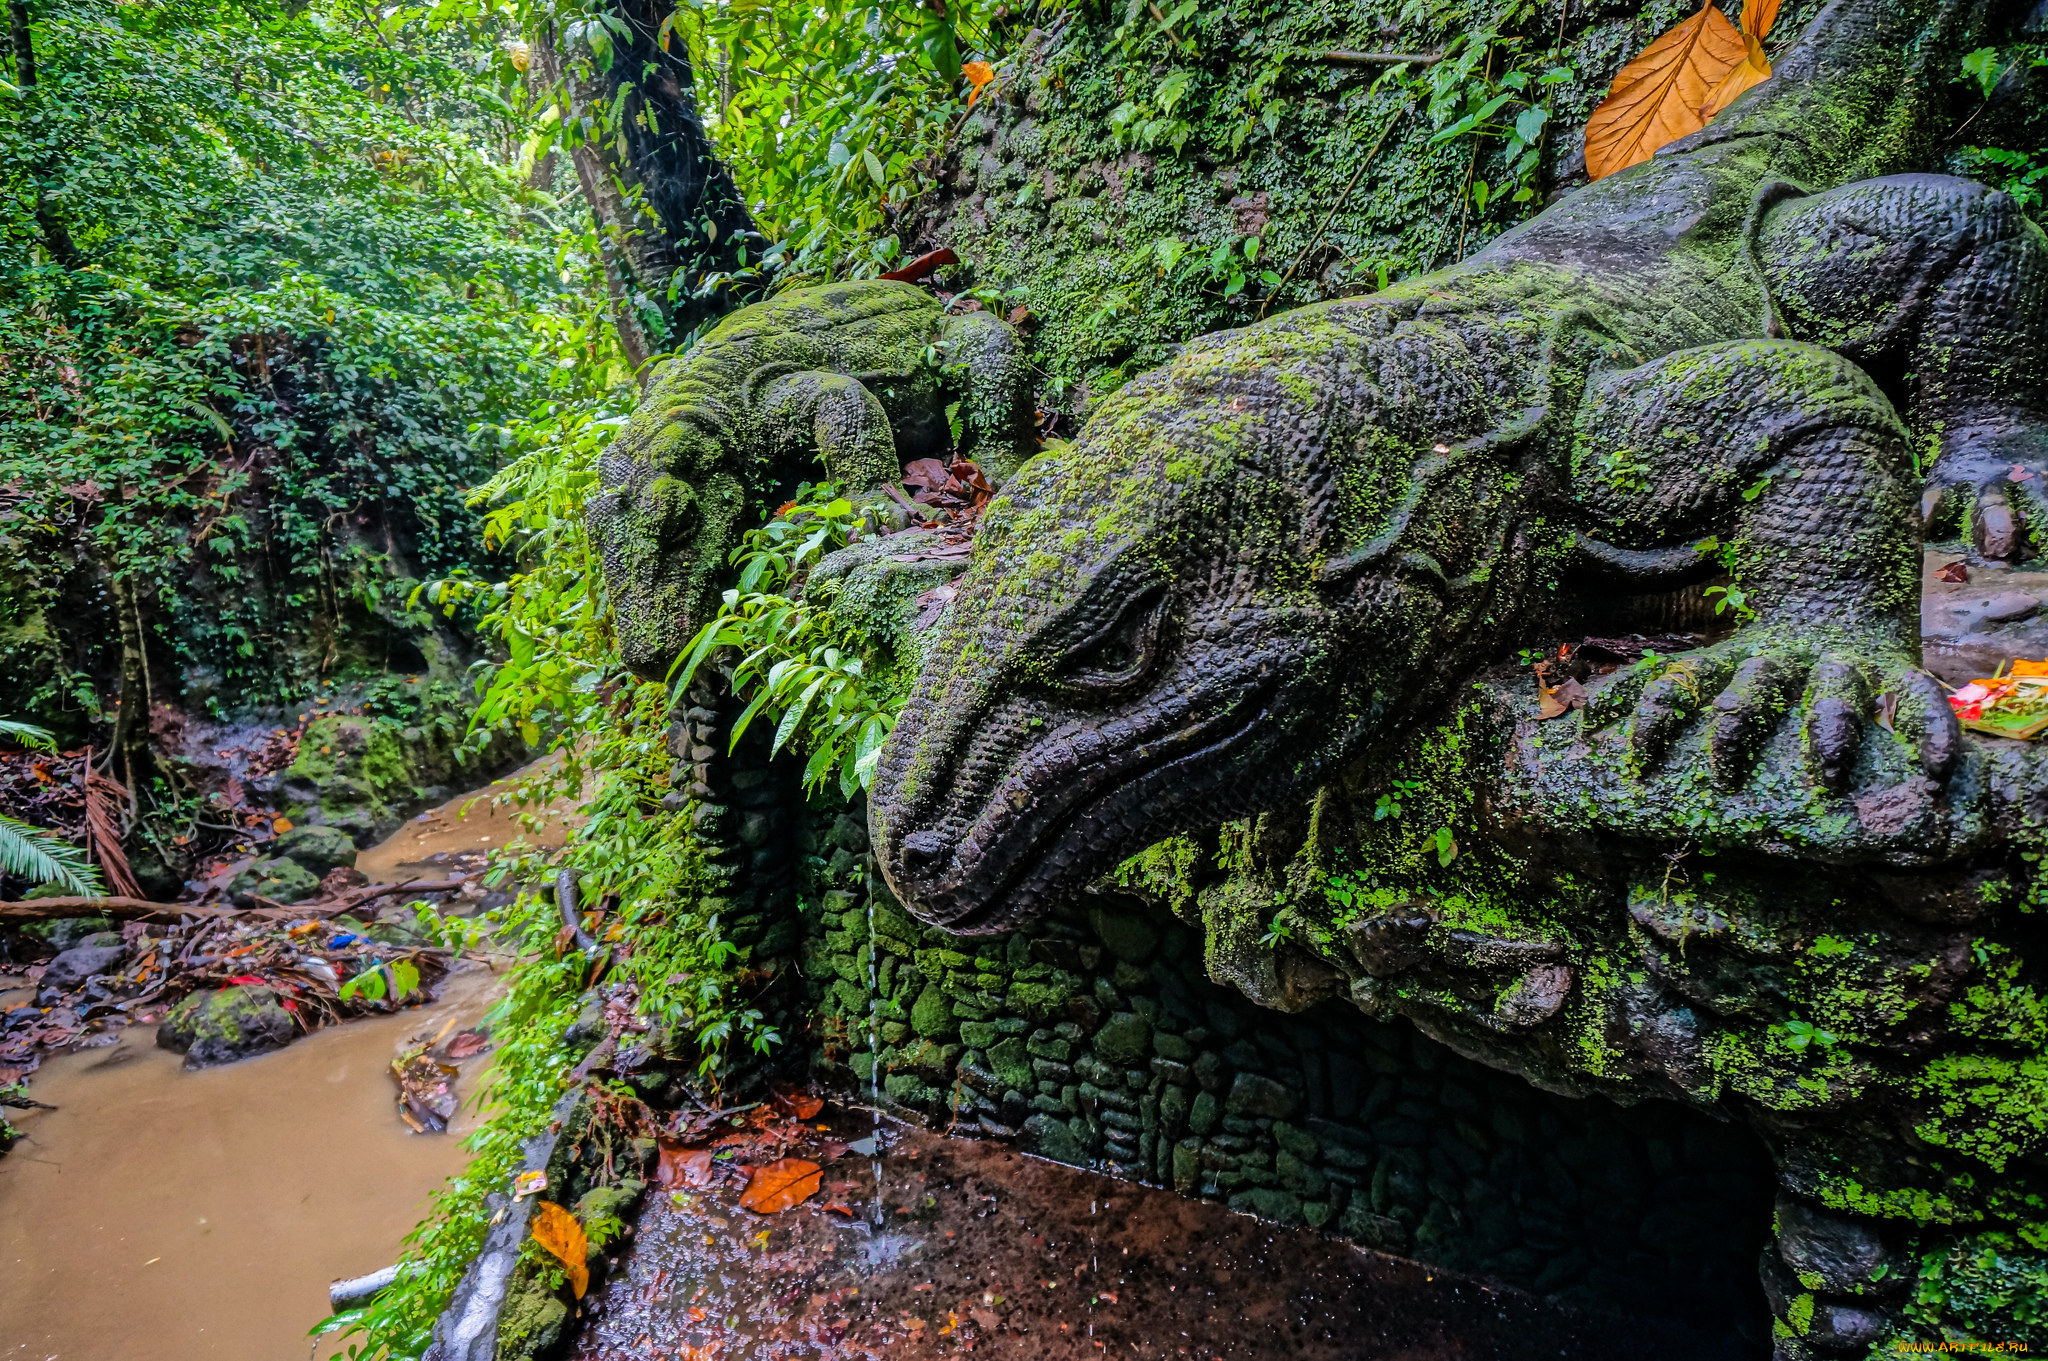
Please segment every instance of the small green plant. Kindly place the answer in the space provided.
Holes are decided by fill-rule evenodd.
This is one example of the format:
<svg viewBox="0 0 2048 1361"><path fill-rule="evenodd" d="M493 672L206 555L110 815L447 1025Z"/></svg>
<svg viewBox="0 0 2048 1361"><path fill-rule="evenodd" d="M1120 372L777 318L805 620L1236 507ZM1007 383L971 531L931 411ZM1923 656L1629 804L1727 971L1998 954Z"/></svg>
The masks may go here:
<svg viewBox="0 0 2048 1361"><path fill-rule="evenodd" d="M1774 1028L1782 1035L1787 1046L1796 1052L1803 1052L1811 1046L1830 1047L1839 1041L1835 1034L1804 1020L1793 1018Z"/></svg>
<svg viewBox="0 0 2048 1361"><path fill-rule="evenodd" d="M358 996L373 1002L382 1002L388 997L395 1005L419 989L420 977L417 967L410 960L401 960L372 964L341 985L337 992L338 999L348 1000Z"/></svg>
<svg viewBox="0 0 2048 1361"><path fill-rule="evenodd" d="M1440 867L1447 867L1455 860L1459 853L1459 847L1450 828L1446 826L1438 829L1423 839L1421 849L1425 852L1432 852L1437 856Z"/></svg>
<svg viewBox="0 0 2048 1361"><path fill-rule="evenodd" d="M672 693L680 699L705 661L726 647L739 654L731 672L734 691L749 701L730 734L735 747L756 718L766 714L776 725L771 749L777 753L793 742L809 750L803 780L814 791L837 773L840 790L848 797L870 784L881 750L905 699L871 683L861 657L827 610L777 592L797 582L816 558L843 544L870 518L829 486L806 487L767 525L747 533L731 558L740 570L740 586L724 593L719 613L697 633L681 657Z"/></svg>
<svg viewBox="0 0 2048 1361"><path fill-rule="evenodd" d="M1718 616L1732 609L1740 622L1750 622L1757 617L1756 611L1749 603L1748 593L1733 584L1708 586L1703 593L1714 605L1714 612Z"/></svg>
<svg viewBox="0 0 2048 1361"><path fill-rule="evenodd" d="M1403 811L1402 798L1418 792L1424 787L1420 781L1402 780L1393 780L1390 790L1377 796L1373 816L1375 822L1400 817Z"/></svg>
<svg viewBox="0 0 2048 1361"><path fill-rule="evenodd" d="M87 853L45 829L0 814L0 874L26 879L33 885L58 884L81 896L97 896L105 891ZM55 738L45 729L18 721L0 720L0 735L31 749L54 750Z"/></svg>

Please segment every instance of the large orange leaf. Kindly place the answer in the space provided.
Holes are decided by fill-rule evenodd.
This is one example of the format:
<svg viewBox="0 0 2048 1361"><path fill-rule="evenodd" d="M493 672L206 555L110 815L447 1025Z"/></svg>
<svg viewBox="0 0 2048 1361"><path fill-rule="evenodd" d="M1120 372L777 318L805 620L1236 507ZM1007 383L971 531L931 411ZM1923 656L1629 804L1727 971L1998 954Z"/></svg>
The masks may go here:
<svg viewBox="0 0 2048 1361"><path fill-rule="evenodd" d="M993 68L989 63L980 61L970 61L962 64L961 70L971 87L968 104L971 109L984 89L994 78Z"/></svg>
<svg viewBox="0 0 2048 1361"><path fill-rule="evenodd" d="M1759 39L1744 31L1741 36L1747 47L1745 57L1733 67L1714 89L1700 111L1703 122L1711 119L1749 88L1771 77L1772 68Z"/></svg>
<svg viewBox="0 0 2048 1361"><path fill-rule="evenodd" d="M1739 30L1746 44L1746 56L1723 79L1700 110L1703 120L1710 120L1747 89L1772 76L1772 67L1762 45L1774 24L1781 0L1745 0L1739 23Z"/></svg>
<svg viewBox="0 0 2048 1361"><path fill-rule="evenodd" d="M588 1287L588 1244L584 1230L573 1214L555 1202L541 1201L536 1203L532 1224L532 1237L544 1248L562 1262L575 1296L582 1299Z"/></svg>
<svg viewBox="0 0 2048 1361"><path fill-rule="evenodd" d="M1729 74L1750 55L1744 35L1711 3L1657 39L1617 75L1607 99L1593 112L1586 129L1585 156L1588 177L1597 180L1646 159L1662 146L1705 127L1703 109Z"/></svg>
<svg viewBox="0 0 2048 1361"><path fill-rule="evenodd" d="M754 1170L740 1201L741 1207L763 1214L777 1213L801 1203L817 1193L821 1184L821 1169L818 1164L800 1159L786 1158Z"/></svg>

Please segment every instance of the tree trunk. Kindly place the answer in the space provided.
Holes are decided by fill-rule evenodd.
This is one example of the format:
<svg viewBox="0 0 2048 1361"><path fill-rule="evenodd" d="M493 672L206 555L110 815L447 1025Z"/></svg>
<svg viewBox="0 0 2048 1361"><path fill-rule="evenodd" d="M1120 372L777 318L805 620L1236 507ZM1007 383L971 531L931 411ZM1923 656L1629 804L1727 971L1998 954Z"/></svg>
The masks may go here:
<svg viewBox="0 0 2048 1361"><path fill-rule="evenodd" d="M695 296L706 274L741 269L741 247L755 260L763 241L727 169L717 157L696 110L693 72L680 34L671 33L666 50L654 38L673 6L666 0L612 0L606 13L623 24L630 40L609 27L609 60L594 52L589 42L542 24L531 46L536 74L566 104L565 128L590 127L596 132L570 149L580 185L605 238L607 273L623 348L637 364L738 302L724 287L703 298Z"/></svg>
<svg viewBox="0 0 2048 1361"><path fill-rule="evenodd" d="M30 32L30 18L26 0L9 0L9 33L16 83L24 89L36 83L35 59Z"/></svg>

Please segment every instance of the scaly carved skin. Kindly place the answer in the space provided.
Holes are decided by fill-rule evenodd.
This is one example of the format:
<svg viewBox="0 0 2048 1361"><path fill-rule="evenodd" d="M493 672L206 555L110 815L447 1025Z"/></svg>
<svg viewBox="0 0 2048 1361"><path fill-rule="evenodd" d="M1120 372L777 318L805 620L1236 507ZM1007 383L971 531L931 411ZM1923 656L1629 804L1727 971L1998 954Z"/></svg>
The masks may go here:
<svg viewBox="0 0 2048 1361"><path fill-rule="evenodd" d="M979 459L997 477L1011 470L1031 441L1033 412L1020 345L1008 327L986 312L946 317L936 297L907 283L875 280L793 289L734 313L681 357L660 369L646 398L599 464L604 491L585 512L613 596L622 658L637 674L659 680L709 613L740 530L759 521L762 500L816 474L817 462L850 492L880 494L910 459L947 454L952 444L945 408L958 399L965 410L961 456ZM943 367L926 362L931 350Z"/></svg>
<svg viewBox="0 0 2048 1361"><path fill-rule="evenodd" d="M2048 246L1994 194L1959 181L1907 176L1806 196L1782 183L1841 184L1887 166L1858 164L1872 127L1913 127L1926 84L1902 79L1898 62L1918 33L1955 42L1954 4L1843 0L1825 12L1768 81L1693 139L1573 195L1464 264L1363 298L1325 304L1191 343L1174 363L1108 397L1072 445L1031 461L985 514L975 556L881 764L869 814L883 874L912 912L957 932L998 932L1030 918L1160 837L1273 807L1442 704L1480 661L1513 649L1544 585L1572 569L1563 545L1631 590L1711 565L1691 546L1710 534L1725 542L1756 621L1720 649L1645 669L1627 688L1634 757L1645 772L1667 758L1674 732L1710 712L1712 779L1739 788L1771 733L1796 713L1813 735L1800 770L1824 790L1840 783L1862 741L1903 741L1931 778L1946 778L1960 742L1953 717L1918 667L1915 439L1952 450L1959 410L1991 411L2010 426L2048 429L2031 395L1986 391L1982 365L1888 392L1843 354L1794 337L1821 331L1811 301L1857 286L1898 354L1985 350L1972 309L1927 302L2006 289L2022 327L1995 342L2040 372ZM1947 272L1905 268L1872 280L1865 250L1813 246L1873 205L1904 220L1931 194L1998 251L1955 251ZM1880 692L1902 696L1897 734L1875 734L1869 707Z"/></svg>

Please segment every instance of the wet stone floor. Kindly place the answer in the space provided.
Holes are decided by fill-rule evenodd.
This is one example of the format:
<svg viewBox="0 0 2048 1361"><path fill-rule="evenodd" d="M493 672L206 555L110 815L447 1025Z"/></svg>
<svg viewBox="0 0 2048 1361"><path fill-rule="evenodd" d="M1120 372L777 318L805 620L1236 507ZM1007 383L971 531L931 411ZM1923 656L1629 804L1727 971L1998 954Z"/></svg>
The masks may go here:
<svg viewBox="0 0 2048 1361"><path fill-rule="evenodd" d="M579 1361L831 1361L966 1353L1026 1357L1346 1358L1350 1361L1493 1361L1657 1355L1663 1361L1740 1356L1722 1339L1699 1339L1672 1325L1593 1315L1300 1230L1278 1228L1210 1204L1021 1155L1008 1147L875 1123L868 1111L829 1108L785 1151L823 1165L820 1192L793 1208L762 1216L738 1207L743 1178L715 1178L699 1190L650 1189L634 1235L603 1283L591 1287L572 1354Z"/></svg>

